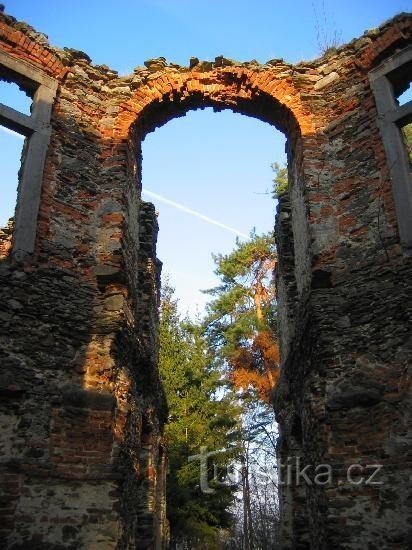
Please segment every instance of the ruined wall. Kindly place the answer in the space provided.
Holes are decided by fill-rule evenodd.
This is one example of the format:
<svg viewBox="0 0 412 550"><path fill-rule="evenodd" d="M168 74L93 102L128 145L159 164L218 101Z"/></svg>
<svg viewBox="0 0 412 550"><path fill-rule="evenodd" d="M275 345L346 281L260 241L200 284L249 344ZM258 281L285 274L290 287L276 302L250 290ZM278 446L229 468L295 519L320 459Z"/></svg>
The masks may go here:
<svg viewBox="0 0 412 550"><path fill-rule="evenodd" d="M284 462L299 455L302 465L332 464L334 480L330 486L290 485L282 487L282 548L407 548L408 524L405 512L407 480L406 427L411 346L410 334L411 258L400 241L387 161L378 127L376 107L367 72L410 42L411 19L404 15L317 61L293 66L282 61L239 63L219 57L212 63L192 59L189 67L180 67L159 58L123 77L104 66L94 66L83 52L51 48L43 35L5 15L0 15L0 51L27 62L59 82L51 116L51 131L43 177L33 253L22 256L10 246L10 230L0 234L1 321L0 440L3 498L0 532L5 548L162 548L166 541L164 494L166 455L161 434L167 411L157 371L157 309L160 266L155 254L157 224L153 206L141 201L141 142L148 132L191 109L208 106L254 116L282 130L288 138L290 191L279 203L277 230L279 253L278 291L282 352L282 374L274 399L281 431L279 453ZM344 470L350 463L383 463L383 485L371 486L347 484Z"/></svg>
<svg viewBox="0 0 412 550"><path fill-rule="evenodd" d="M297 200L293 189L279 200L276 230L280 263L278 274L279 307L283 362L281 379L274 395L275 407L281 427L279 451L283 464L290 464L292 483L281 488L283 505L282 537L285 548L409 548L411 537L408 509L410 461L410 372L412 353L411 326L411 250L400 243L388 165L377 121L375 102L370 90L367 71L374 66L373 59L381 60L411 43L409 34L400 31L397 23L375 31L330 55L318 69L329 82L320 94L314 93L310 100L313 112L327 114L319 123L318 133L323 137L317 156L306 155L303 168L306 175L304 186L305 210ZM300 292L297 265L296 227L301 225L309 223L308 232L311 267L310 285ZM332 468L332 483L324 487L296 482L297 456L300 460L300 470L308 465L312 482L316 465L329 464ZM383 466L374 480L377 484L353 483L348 480L348 468L354 464ZM369 468L353 476L358 483L362 474L367 479L375 469Z"/></svg>
<svg viewBox="0 0 412 550"><path fill-rule="evenodd" d="M160 548L164 546L165 519L164 514L165 456L161 430L167 411L156 369L156 346L147 347L146 339L151 339L157 312L158 267L148 257L155 257L152 244L157 230L154 214L140 203L136 184L123 164L128 145L104 138L96 123L111 106L104 88L115 75L106 69L92 68L86 56L76 52L52 50L42 36L5 16L0 16L1 49L34 65L60 81L51 119L52 133L44 173L35 252L24 264L12 259L7 231L2 238L0 336L1 433L0 438L2 490L0 532L1 547L10 548ZM138 279L146 276L144 289Z"/></svg>

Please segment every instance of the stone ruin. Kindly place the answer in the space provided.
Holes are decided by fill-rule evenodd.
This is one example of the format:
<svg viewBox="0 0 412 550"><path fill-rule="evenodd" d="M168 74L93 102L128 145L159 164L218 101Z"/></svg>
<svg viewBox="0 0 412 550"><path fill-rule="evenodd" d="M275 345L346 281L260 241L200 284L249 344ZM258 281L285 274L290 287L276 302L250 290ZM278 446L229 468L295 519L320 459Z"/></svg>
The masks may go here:
<svg viewBox="0 0 412 550"><path fill-rule="evenodd" d="M147 133L194 108L227 109L265 121L286 134L290 191L279 200L276 225L279 259L277 279L282 361L281 377L273 398L280 429L278 453L293 479L298 468L328 464L333 470L332 484L292 483L281 485L281 549L406 549L411 540L408 492L410 457L408 418L411 408L412 187L409 161L400 127L412 121L412 102L399 106L396 99L409 85L412 65L411 16L405 13L315 61L291 65L280 59L242 64L219 56L212 63L192 58L188 68L158 58L122 77L105 65L95 66L84 52L52 47L42 33L0 12L0 77L15 82L34 99L30 117L0 104L0 123L26 135L14 223L0 232L1 325L0 420L1 547L7 549L165 549L168 535L165 507L167 453L161 431L168 412L157 369L159 263L155 248L158 229L153 205L141 200L141 143ZM381 467L372 483L367 483L375 463Z"/></svg>

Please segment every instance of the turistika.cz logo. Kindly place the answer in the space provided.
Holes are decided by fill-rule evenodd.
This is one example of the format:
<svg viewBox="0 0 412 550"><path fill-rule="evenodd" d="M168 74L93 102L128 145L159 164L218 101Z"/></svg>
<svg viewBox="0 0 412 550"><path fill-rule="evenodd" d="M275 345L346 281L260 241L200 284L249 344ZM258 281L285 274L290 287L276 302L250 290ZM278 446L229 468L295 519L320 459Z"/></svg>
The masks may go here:
<svg viewBox="0 0 412 550"><path fill-rule="evenodd" d="M303 464L301 457L289 457L285 463L278 461L272 472L260 466L253 465L254 479L265 485L269 482L276 483L281 486L299 485L318 486L330 486L344 483L354 486L374 486L383 484L381 473L383 466L379 464L367 464L363 465L358 463L340 466L323 463L317 465ZM200 461L200 488L203 493L210 494L215 492L214 487L239 485L241 481L241 468L236 467L236 463L229 465L226 469L226 474L224 480L217 473L221 470L214 462L211 469L209 459L219 454L226 453L229 449L213 451L208 451L206 447L200 447L200 454L188 456L188 462ZM209 471L213 472L211 477Z"/></svg>

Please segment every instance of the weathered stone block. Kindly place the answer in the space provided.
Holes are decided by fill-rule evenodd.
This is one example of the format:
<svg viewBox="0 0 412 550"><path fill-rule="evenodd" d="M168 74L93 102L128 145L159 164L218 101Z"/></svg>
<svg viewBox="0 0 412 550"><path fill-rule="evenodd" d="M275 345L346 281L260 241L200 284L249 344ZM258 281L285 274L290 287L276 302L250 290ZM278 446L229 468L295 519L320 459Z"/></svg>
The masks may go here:
<svg viewBox="0 0 412 550"><path fill-rule="evenodd" d="M64 385L61 390L63 398L63 402L64 406L95 410L104 410L113 411L115 404L115 399L113 395L107 392L101 392L94 390L81 389L74 385Z"/></svg>

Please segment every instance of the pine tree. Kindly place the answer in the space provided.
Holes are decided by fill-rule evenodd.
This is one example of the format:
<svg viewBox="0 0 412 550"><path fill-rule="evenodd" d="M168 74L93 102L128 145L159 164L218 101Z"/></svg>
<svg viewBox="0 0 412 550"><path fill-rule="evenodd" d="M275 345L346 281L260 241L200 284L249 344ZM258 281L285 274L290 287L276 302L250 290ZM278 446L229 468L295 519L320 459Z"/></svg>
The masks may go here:
<svg viewBox="0 0 412 550"><path fill-rule="evenodd" d="M225 370L238 392L242 406L242 413L239 421L242 433L240 466L241 480L241 500L236 509L236 520L232 533L234 544L246 550L273 548L277 539L278 515L275 468L276 427L270 404L270 395L279 375L279 350L277 337L275 288L273 275L277 264L274 235L270 234L258 235L252 233L249 240L242 243L238 240L233 251L226 255L215 255L216 273L221 278L221 285L208 291L214 299L209 303L205 329L210 345L215 351L215 360L221 370ZM256 472L265 472L263 484Z"/></svg>
<svg viewBox="0 0 412 550"><path fill-rule="evenodd" d="M161 302L160 331L160 359L159 366L169 406L169 421L166 427L169 457L169 474L167 494L167 508L171 531L171 548L180 543L189 548L219 548L220 531L230 526L231 518L228 510L233 499L233 490L229 487L218 487L213 494L202 493L199 487L200 465L198 461L188 462L188 457L198 454L202 445L210 451L224 449L230 446L237 436L237 426L238 410L234 404L232 395L221 388L220 374L215 367L200 325L180 317L178 310L178 302L173 297L173 289L165 284ZM228 460L230 456L226 453L213 458L214 462Z"/></svg>
<svg viewBox="0 0 412 550"><path fill-rule="evenodd" d="M215 272L222 280L221 286L205 291L215 297L208 306L208 313L205 324L209 341L215 350L221 363L228 366L230 376L236 387L246 390L254 387L263 401L268 402L270 393L278 378L279 352L276 330L275 313L275 292L273 273L277 263L274 238L272 234L257 235L252 232L250 240L242 243L238 239L235 249L228 255L215 255L214 259L217 266Z"/></svg>

